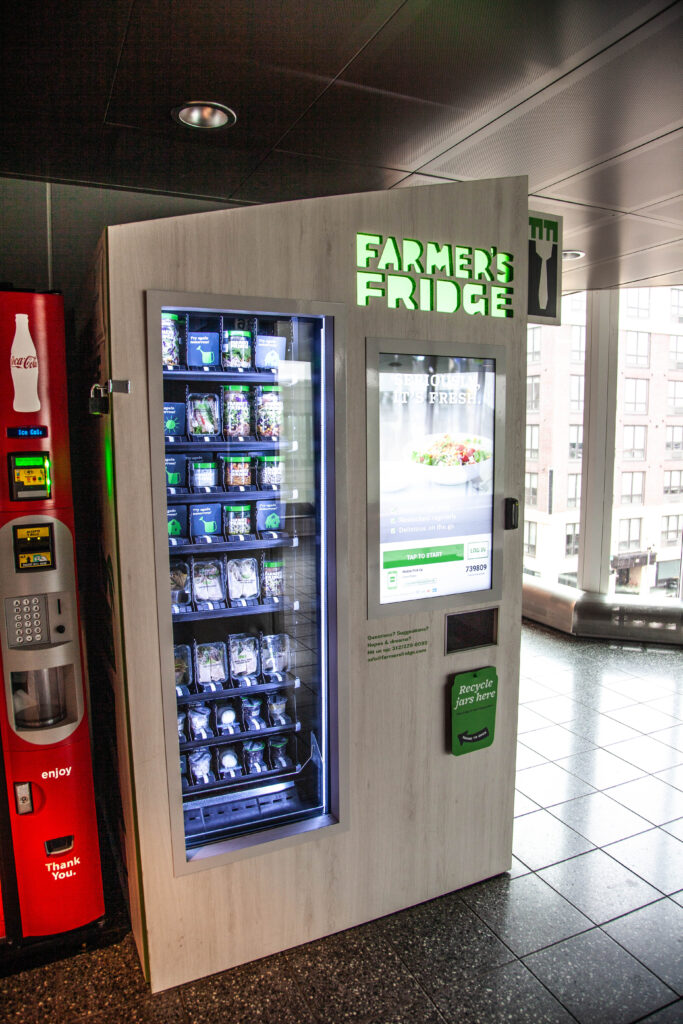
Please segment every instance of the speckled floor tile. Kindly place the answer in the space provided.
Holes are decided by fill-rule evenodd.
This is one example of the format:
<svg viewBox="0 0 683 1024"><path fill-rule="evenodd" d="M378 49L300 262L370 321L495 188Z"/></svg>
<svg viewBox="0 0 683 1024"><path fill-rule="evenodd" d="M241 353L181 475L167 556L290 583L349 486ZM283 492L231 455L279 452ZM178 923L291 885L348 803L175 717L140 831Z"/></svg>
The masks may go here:
<svg viewBox="0 0 683 1024"><path fill-rule="evenodd" d="M18 973L7 977L0 977L0 1020L5 1024L43 1024L58 1020L56 1004L62 981L61 963L58 962Z"/></svg>
<svg viewBox="0 0 683 1024"><path fill-rule="evenodd" d="M622 708L633 703L631 698L608 687L593 683L586 682L575 688L574 695L584 704L599 713L606 713L614 709Z"/></svg>
<svg viewBox="0 0 683 1024"><path fill-rule="evenodd" d="M609 683L609 688L631 698L634 705L645 700L652 700L665 697L672 692L668 685L663 685L659 679L648 678L646 683L638 672L637 677L629 679L625 677L621 680L615 680Z"/></svg>
<svg viewBox="0 0 683 1024"><path fill-rule="evenodd" d="M638 1024L680 1024L683 1019L683 1000L679 1000L674 1003L642 1019Z"/></svg>
<svg viewBox="0 0 683 1024"><path fill-rule="evenodd" d="M528 874L530 870L526 865L513 856L511 866L508 872L506 873L508 877L513 878L518 877L524 874Z"/></svg>
<svg viewBox="0 0 683 1024"><path fill-rule="evenodd" d="M606 852L665 894L674 893L680 891L683 878L683 842L657 828L606 847Z"/></svg>
<svg viewBox="0 0 683 1024"><path fill-rule="evenodd" d="M514 800L514 817L517 817L539 810L539 805L533 801L524 794L516 790Z"/></svg>
<svg viewBox="0 0 683 1024"><path fill-rule="evenodd" d="M661 893L600 850L595 850L540 871L538 875L597 925L606 922L661 898Z"/></svg>
<svg viewBox="0 0 683 1024"><path fill-rule="evenodd" d="M678 724L676 719L643 703L639 703L608 712L609 717L641 733L649 734L666 729L670 729Z"/></svg>
<svg viewBox="0 0 683 1024"><path fill-rule="evenodd" d="M525 958L524 962L539 979L582 1024L629 1024L671 1002L676 994L599 929L576 936Z"/></svg>
<svg viewBox="0 0 683 1024"><path fill-rule="evenodd" d="M516 788L542 807L546 808L556 803L560 803L595 791L592 786L552 762L546 764L518 771L516 775Z"/></svg>
<svg viewBox="0 0 683 1024"><path fill-rule="evenodd" d="M683 817L674 821L666 823L660 826L663 830L683 842Z"/></svg>
<svg viewBox="0 0 683 1024"><path fill-rule="evenodd" d="M519 961L488 971L477 971L452 990L443 990L435 995L435 1001L449 1024L572 1024L574 1019Z"/></svg>
<svg viewBox="0 0 683 1024"><path fill-rule="evenodd" d="M679 891L679 892L671 894L670 898L676 902L683 907L683 890Z"/></svg>
<svg viewBox="0 0 683 1024"><path fill-rule="evenodd" d="M518 735L522 736L526 733L541 728L547 728L548 724L548 720L525 705L521 705L518 710Z"/></svg>
<svg viewBox="0 0 683 1024"><path fill-rule="evenodd" d="M643 736L638 738L624 741L608 746L608 751L631 763L649 773L655 773L674 766L683 763L683 753L648 736Z"/></svg>
<svg viewBox="0 0 683 1024"><path fill-rule="evenodd" d="M501 877L461 891L461 897L485 922L500 939L518 955L522 956L592 927L591 922L534 873L513 879Z"/></svg>
<svg viewBox="0 0 683 1024"><path fill-rule="evenodd" d="M664 899L603 926L606 932L679 995L683 995L683 908L670 899Z"/></svg>
<svg viewBox="0 0 683 1024"><path fill-rule="evenodd" d="M94 953L84 953L63 962L56 1007L57 1020L76 1021L81 1017L107 1011L114 1015L131 1006L139 1006L144 1024L186 1024L181 1000L175 990L151 996L142 973L133 937L130 933L122 942Z"/></svg>
<svg viewBox="0 0 683 1024"><path fill-rule="evenodd" d="M655 700L647 700L648 706L671 716L683 722L683 692L679 693L673 693Z"/></svg>
<svg viewBox="0 0 683 1024"><path fill-rule="evenodd" d="M559 695L534 701L527 705L530 710L534 711L549 721L558 724L562 724L576 717L581 712L581 705L567 696Z"/></svg>
<svg viewBox="0 0 683 1024"><path fill-rule="evenodd" d="M659 730L652 733L652 738L664 743L674 748L679 751L683 751L683 723L679 723L674 726L666 728L660 731Z"/></svg>
<svg viewBox="0 0 683 1024"><path fill-rule="evenodd" d="M587 750L592 749L595 745L560 725L553 725L543 729L535 730L524 735L523 743L548 760L554 761Z"/></svg>
<svg viewBox="0 0 683 1024"><path fill-rule="evenodd" d="M650 828L652 824L602 793L594 793L552 807L549 812L597 846L603 846L608 843L614 842Z"/></svg>
<svg viewBox="0 0 683 1024"><path fill-rule="evenodd" d="M532 679L525 675L521 676L519 688L519 698L520 704L525 704L531 701L553 696L555 692L548 687Z"/></svg>
<svg viewBox="0 0 683 1024"><path fill-rule="evenodd" d="M586 713L563 724L566 728L597 746L602 746L637 737L639 734L636 730L592 709L587 708Z"/></svg>
<svg viewBox="0 0 683 1024"><path fill-rule="evenodd" d="M659 779L649 776L605 790L605 795L617 801L653 824L660 825L683 816L683 793Z"/></svg>
<svg viewBox="0 0 683 1024"><path fill-rule="evenodd" d="M548 811L542 809L515 820L513 830L513 852L516 857L533 870L548 866L592 849L594 844L563 823L559 821Z"/></svg>
<svg viewBox="0 0 683 1024"><path fill-rule="evenodd" d="M296 982L292 969L285 961L283 955L238 967L184 986L180 989L189 1024L277 1024L315 1024L317 1018L310 1012Z"/></svg>
<svg viewBox="0 0 683 1024"><path fill-rule="evenodd" d="M358 1024L414 1024L418 1021L428 1024L443 1024L443 1018L388 942L381 939L374 931L364 932L360 929L353 929L295 949L285 955L286 963L298 985L308 1009L321 1024L338 1024L343 1021L352 1021Z"/></svg>
<svg viewBox="0 0 683 1024"><path fill-rule="evenodd" d="M382 919L365 927L369 935L375 934L391 944L395 952L430 997L449 989L453 985L464 986L472 972L489 970L514 960L514 955L462 900L452 894Z"/></svg>
<svg viewBox="0 0 683 1024"><path fill-rule="evenodd" d="M516 756L516 770L520 770L526 768L547 763L546 758L531 749L522 742L518 742Z"/></svg>
<svg viewBox="0 0 683 1024"><path fill-rule="evenodd" d="M683 791L683 764L681 764L665 770L657 772L656 777L682 791Z"/></svg>
<svg viewBox="0 0 683 1024"><path fill-rule="evenodd" d="M562 759L557 762L558 766L571 773L599 790L641 777L645 774L642 770L607 751L596 749Z"/></svg>

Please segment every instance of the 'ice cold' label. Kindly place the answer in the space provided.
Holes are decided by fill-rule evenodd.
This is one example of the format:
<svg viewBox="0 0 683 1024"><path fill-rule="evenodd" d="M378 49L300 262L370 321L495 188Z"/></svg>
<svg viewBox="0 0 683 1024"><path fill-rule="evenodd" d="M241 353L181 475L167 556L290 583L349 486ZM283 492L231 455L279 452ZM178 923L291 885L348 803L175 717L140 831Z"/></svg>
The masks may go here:
<svg viewBox="0 0 683 1024"><path fill-rule="evenodd" d="M72 857L67 860L59 862L49 862L45 865L47 870L52 876L55 881L75 877L77 873L76 869L81 863L80 857Z"/></svg>

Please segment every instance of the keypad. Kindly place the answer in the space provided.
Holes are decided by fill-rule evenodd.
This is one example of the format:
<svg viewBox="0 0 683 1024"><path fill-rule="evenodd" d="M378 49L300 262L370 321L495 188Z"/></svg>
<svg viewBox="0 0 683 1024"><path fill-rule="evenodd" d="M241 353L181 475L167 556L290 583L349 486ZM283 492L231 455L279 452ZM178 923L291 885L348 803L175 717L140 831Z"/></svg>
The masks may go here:
<svg viewBox="0 0 683 1024"><path fill-rule="evenodd" d="M47 609L45 595L31 595L27 597L17 597L5 599L5 607L9 646L13 648L38 645L47 642L48 638Z"/></svg>

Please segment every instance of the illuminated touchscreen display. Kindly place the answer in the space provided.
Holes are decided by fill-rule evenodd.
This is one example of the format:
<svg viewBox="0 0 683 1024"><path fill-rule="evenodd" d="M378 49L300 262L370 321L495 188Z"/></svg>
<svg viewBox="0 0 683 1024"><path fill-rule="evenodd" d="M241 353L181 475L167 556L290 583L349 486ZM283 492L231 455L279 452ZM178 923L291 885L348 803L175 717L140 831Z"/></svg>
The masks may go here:
<svg viewBox="0 0 683 1024"><path fill-rule="evenodd" d="M494 436L496 363L495 359L379 352L379 533L380 605L490 589L492 577L492 534L494 479Z"/></svg>

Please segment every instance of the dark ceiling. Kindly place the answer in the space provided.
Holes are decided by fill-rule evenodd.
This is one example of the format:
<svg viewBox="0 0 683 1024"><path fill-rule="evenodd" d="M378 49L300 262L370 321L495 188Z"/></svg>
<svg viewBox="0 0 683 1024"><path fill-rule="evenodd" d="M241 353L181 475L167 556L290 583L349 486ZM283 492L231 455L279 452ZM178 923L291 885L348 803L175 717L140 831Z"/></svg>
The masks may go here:
<svg viewBox="0 0 683 1024"><path fill-rule="evenodd" d="M683 4L629 0L231 0L43 0L31 5L13 4L3 16L1 175L248 204L464 179L523 174L529 177L530 207L565 215L565 246L587 251L587 258L564 270L567 288L683 283L683 225L681 71ZM209 134L177 125L169 115L172 107L191 99L220 101L236 110L236 126Z"/></svg>

